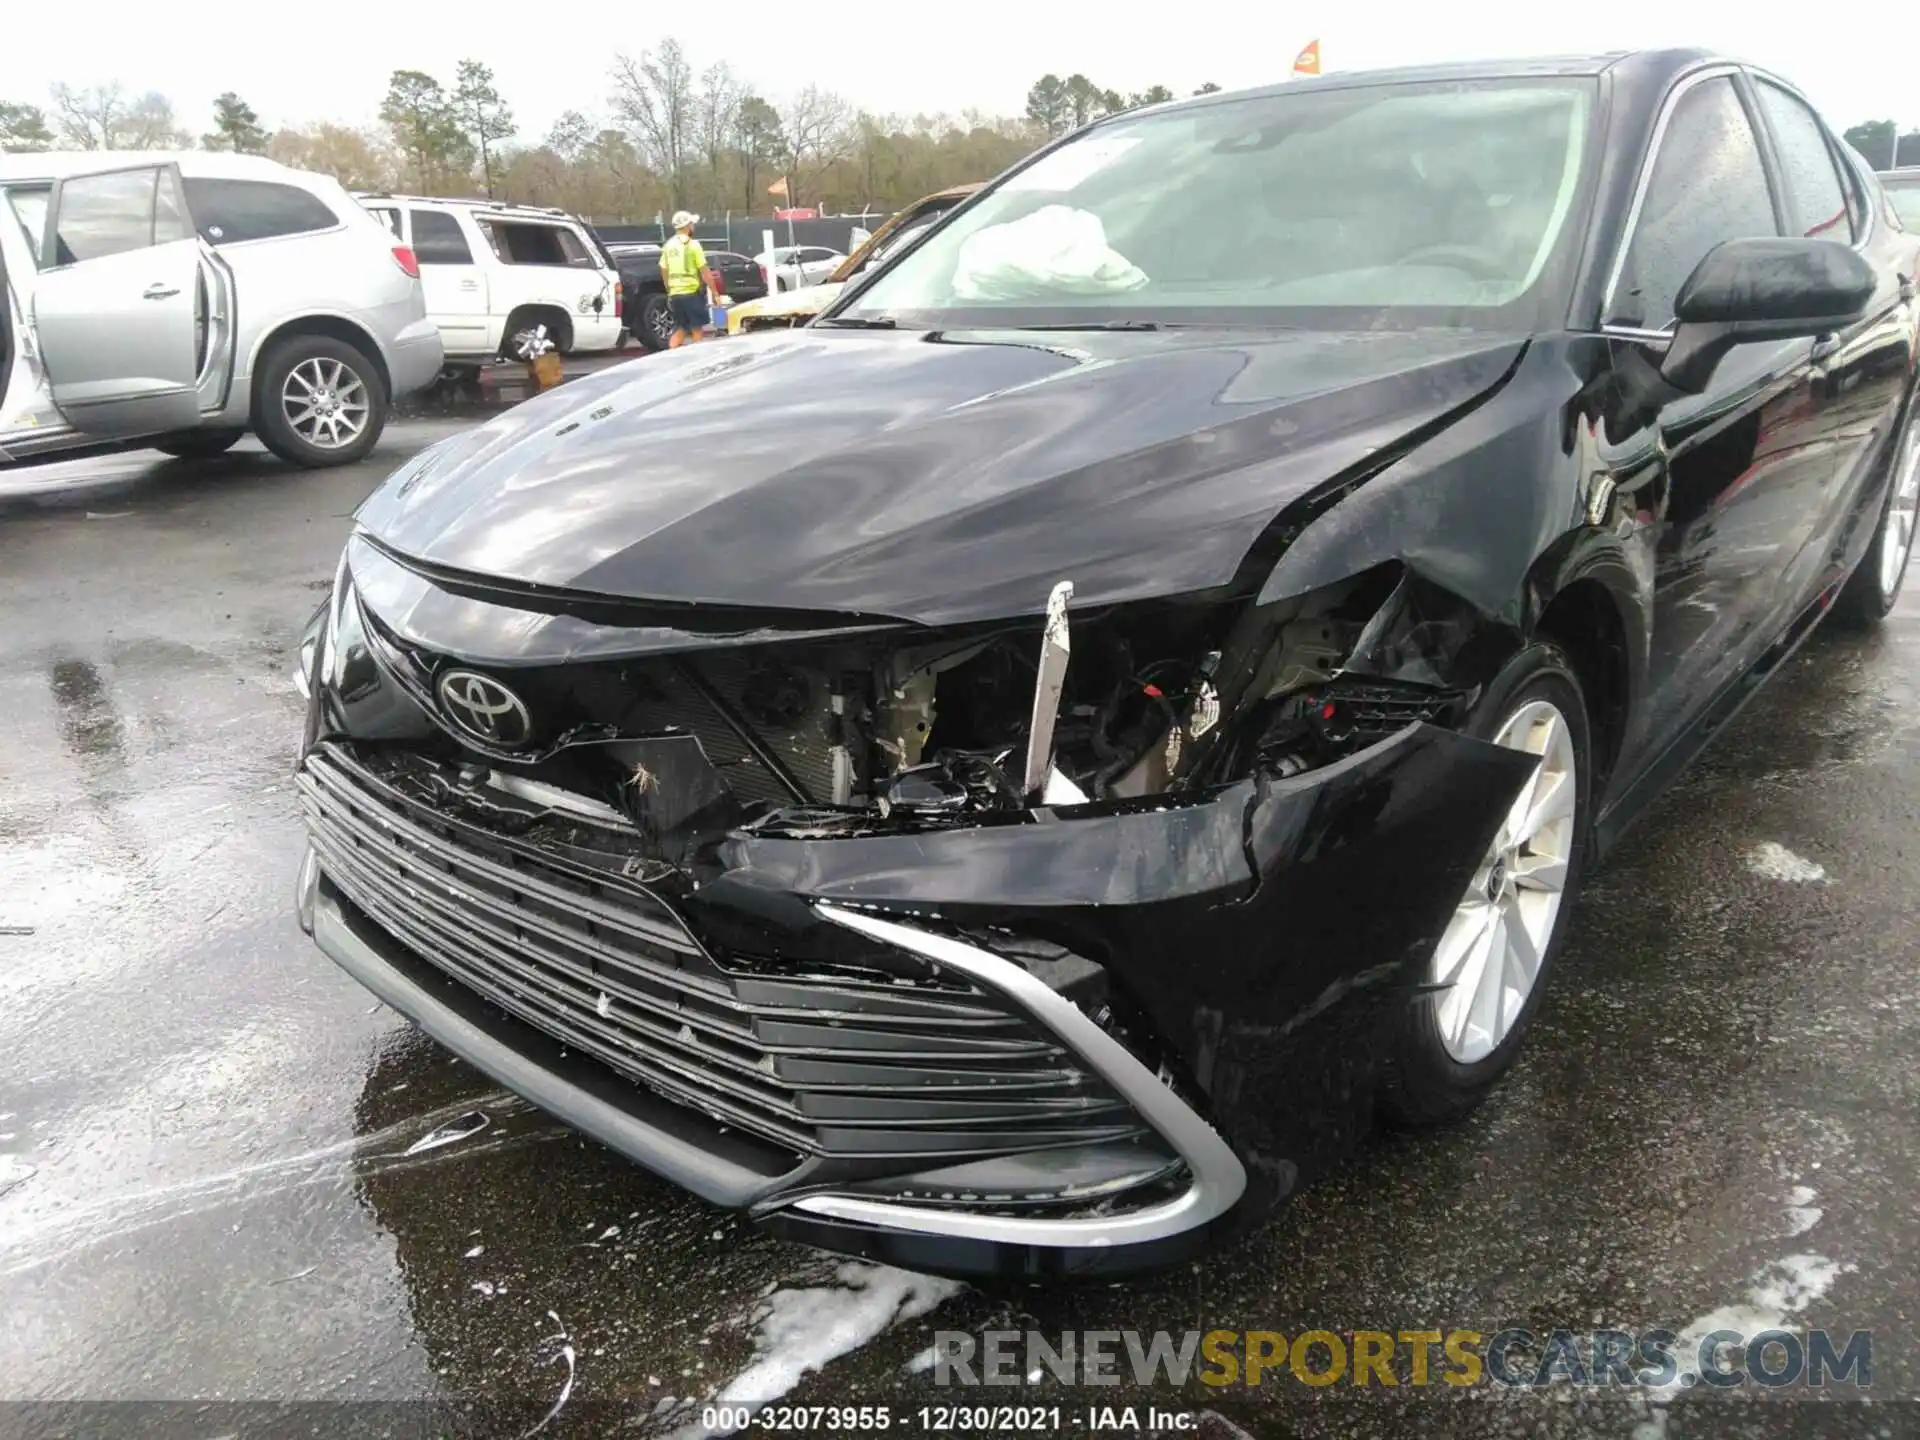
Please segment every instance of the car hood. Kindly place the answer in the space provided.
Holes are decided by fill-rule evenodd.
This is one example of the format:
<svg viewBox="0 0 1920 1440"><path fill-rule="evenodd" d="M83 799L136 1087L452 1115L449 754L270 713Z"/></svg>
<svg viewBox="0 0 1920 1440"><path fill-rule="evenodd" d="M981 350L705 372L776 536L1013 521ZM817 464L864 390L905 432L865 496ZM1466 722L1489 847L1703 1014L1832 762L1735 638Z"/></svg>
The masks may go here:
<svg viewBox="0 0 1920 1440"><path fill-rule="evenodd" d="M1074 582L1076 608L1207 589L1233 581L1250 548L1287 503L1497 386L1525 347L1525 337L1458 332L877 332L812 328L687 347L575 380L415 456L365 502L356 519L389 549L432 565L513 582L612 596L866 614L940 625L1038 612L1058 579Z"/></svg>
<svg viewBox="0 0 1920 1440"><path fill-rule="evenodd" d="M829 282L769 295L735 307L733 313L750 318L797 316L805 317L820 313L844 288L843 284Z"/></svg>

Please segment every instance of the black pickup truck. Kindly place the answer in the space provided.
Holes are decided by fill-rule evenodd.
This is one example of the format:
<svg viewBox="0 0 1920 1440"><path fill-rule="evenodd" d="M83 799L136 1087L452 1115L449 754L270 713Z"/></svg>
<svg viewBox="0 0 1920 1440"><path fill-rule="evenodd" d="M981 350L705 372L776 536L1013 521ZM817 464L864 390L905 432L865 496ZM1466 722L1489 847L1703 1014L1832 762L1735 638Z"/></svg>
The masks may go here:
<svg viewBox="0 0 1920 1440"><path fill-rule="evenodd" d="M665 287L659 268L661 246L655 243L601 242L621 275L624 317L628 335L649 351L665 348L673 328L667 310ZM708 265L720 273L725 293L736 304L764 297L769 292L765 275L753 257L721 249L706 248Z"/></svg>

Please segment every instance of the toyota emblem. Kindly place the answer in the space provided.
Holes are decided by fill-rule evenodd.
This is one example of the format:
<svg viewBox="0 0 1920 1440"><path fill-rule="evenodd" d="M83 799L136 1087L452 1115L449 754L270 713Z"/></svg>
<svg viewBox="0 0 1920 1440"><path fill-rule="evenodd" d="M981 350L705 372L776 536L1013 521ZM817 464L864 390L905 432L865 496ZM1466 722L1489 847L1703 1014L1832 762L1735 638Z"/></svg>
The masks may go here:
<svg viewBox="0 0 1920 1440"><path fill-rule="evenodd" d="M512 691L492 677L468 670L450 670L440 678L437 689L441 705L448 719L461 732L484 745L498 749L517 749L527 744L533 736L532 719L523 701Z"/></svg>

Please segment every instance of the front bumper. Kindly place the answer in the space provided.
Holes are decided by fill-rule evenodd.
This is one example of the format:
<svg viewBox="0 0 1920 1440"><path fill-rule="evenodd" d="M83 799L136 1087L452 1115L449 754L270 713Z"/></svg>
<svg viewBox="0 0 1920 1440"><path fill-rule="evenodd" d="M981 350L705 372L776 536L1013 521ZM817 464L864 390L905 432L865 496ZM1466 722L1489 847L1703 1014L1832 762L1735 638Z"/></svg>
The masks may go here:
<svg viewBox="0 0 1920 1440"><path fill-rule="evenodd" d="M302 871L302 919L328 956L474 1066L659 1175L796 1239L942 1273L1017 1277L1117 1274L1172 1264L1259 1217L1366 1123L1378 1038L1393 1009L1412 1000L1425 959L1532 760L1449 731L1417 725L1332 767L1286 780L1253 779L1191 801L1034 811L1028 823L809 841L736 835L699 886L599 875L576 848L556 869L581 887L570 900L525 873L558 855L415 811L397 794L347 802L355 823L337 821L352 750L328 741L310 751L300 775L315 847ZM1124 1002L1131 1024L1117 1032L1073 990L1090 965ZM1001 936L1042 937L1076 965L1026 959ZM844 978L886 967L896 989Z"/></svg>

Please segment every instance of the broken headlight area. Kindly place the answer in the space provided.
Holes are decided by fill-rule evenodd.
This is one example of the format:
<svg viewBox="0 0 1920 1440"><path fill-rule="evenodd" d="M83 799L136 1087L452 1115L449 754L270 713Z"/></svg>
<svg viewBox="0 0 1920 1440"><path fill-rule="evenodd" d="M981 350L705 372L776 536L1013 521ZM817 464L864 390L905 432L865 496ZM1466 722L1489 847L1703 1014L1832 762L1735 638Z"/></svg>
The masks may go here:
<svg viewBox="0 0 1920 1440"><path fill-rule="evenodd" d="M513 824L516 807L590 808L635 827L655 859L686 869L733 831L765 838L822 839L1020 821L1036 808L1180 799L1258 774L1285 777L1327 765L1415 723L1455 724L1470 695L1439 682L1472 631L1391 565L1324 589L1264 606L1199 598L1074 613L1063 583L1046 617L940 635L905 630L504 669L495 672L524 706L524 734L475 733L446 702L445 686L458 661L411 644L356 604L355 659L373 660L413 702L414 724L397 721L387 701L378 726L349 725L362 738L393 738L450 767L447 797L466 804L516 796L499 817Z"/></svg>

